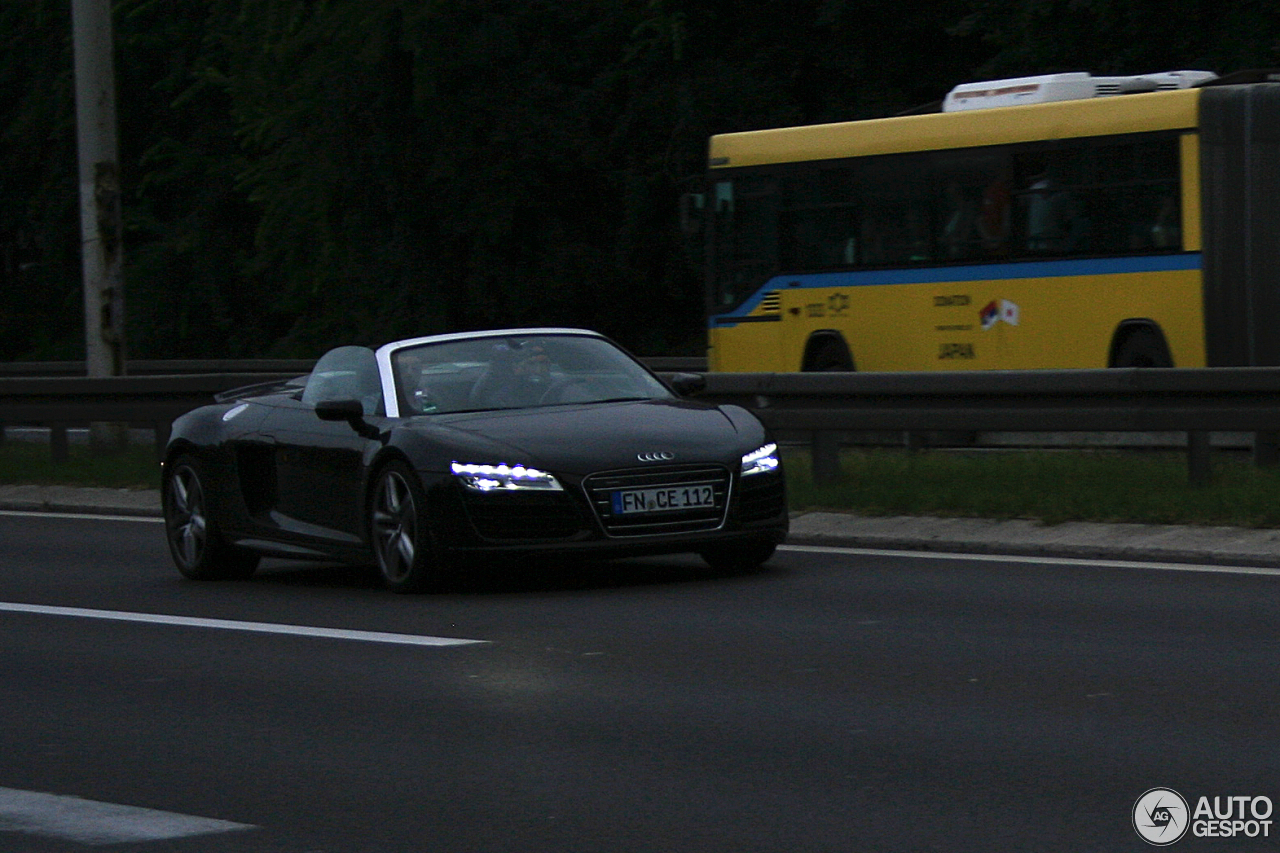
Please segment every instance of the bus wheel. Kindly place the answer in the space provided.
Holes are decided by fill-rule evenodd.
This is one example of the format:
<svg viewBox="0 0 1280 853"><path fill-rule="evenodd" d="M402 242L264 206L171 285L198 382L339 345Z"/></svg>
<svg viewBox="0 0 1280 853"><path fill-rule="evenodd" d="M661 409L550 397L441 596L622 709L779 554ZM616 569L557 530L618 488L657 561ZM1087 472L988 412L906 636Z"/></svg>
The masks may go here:
<svg viewBox="0 0 1280 853"><path fill-rule="evenodd" d="M842 340L835 338L829 338L825 340L811 342L804 361L803 372L847 372L855 370L851 356L847 347Z"/></svg>
<svg viewBox="0 0 1280 853"><path fill-rule="evenodd" d="M1147 327L1141 327L1130 332L1116 350L1111 365L1118 368L1129 367L1150 368L1169 367L1173 366L1164 338L1157 330Z"/></svg>

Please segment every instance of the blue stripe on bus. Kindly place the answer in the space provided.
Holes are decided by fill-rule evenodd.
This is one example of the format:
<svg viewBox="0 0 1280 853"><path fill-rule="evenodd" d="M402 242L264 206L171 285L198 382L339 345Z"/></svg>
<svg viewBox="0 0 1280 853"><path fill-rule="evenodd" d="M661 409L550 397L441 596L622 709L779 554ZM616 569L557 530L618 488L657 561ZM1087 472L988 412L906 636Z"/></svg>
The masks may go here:
<svg viewBox="0 0 1280 853"><path fill-rule="evenodd" d="M969 266L928 267L782 275L771 278L733 313L710 317L710 324L719 327L733 326L742 321L756 309L767 293L793 288L817 288L889 285L957 283L1038 278L1091 276L1116 274L1197 270L1201 268L1201 252L1164 255L1006 263Z"/></svg>

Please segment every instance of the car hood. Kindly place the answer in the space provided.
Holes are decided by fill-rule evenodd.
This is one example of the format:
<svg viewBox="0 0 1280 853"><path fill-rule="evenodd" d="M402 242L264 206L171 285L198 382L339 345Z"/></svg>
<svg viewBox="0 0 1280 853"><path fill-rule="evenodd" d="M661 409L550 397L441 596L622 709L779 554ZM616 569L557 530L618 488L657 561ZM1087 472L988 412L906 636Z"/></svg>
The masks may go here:
<svg viewBox="0 0 1280 853"><path fill-rule="evenodd" d="M463 462L524 464L560 472L583 475L595 471L635 467L653 463L638 458L642 454L671 454L656 460L674 464L716 461L729 465L763 441L763 429L752 415L736 407L714 407L683 401L644 401L480 412L430 416L430 429L461 453L469 452L478 458L458 459Z"/></svg>

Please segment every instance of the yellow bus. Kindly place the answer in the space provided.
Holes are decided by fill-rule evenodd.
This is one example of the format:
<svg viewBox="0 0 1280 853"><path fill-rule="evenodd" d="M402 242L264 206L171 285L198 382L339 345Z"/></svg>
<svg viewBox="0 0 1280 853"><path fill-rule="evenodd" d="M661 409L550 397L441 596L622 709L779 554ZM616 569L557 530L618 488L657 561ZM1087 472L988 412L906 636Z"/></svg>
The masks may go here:
<svg viewBox="0 0 1280 853"><path fill-rule="evenodd" d="M1218 78L1207 72L1180 71L1112 79L1067 73L970 84L954 88L936 112L862 121L724 134L710 140L708 179L702 201L707 246L709 367L717 371L1029 369L1280 364L1280 81L1280 76L1257 72Z"/></svg>

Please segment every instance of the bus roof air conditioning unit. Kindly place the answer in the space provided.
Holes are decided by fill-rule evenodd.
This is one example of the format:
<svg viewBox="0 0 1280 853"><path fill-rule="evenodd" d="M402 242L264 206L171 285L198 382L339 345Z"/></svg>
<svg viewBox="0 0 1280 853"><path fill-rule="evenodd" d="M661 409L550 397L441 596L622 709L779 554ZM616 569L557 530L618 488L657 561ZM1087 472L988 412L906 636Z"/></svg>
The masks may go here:
<svg viewBox="0 0 1280 853"><path fill-rule="evenodd" d="M1217 78L1212 72L1184 70L1125 77L1096 77L1084 72L1073 72L961 84L950 90L943 103L943 112L950 112L1102 97L1126 94L1190 88Z"/></svg>

